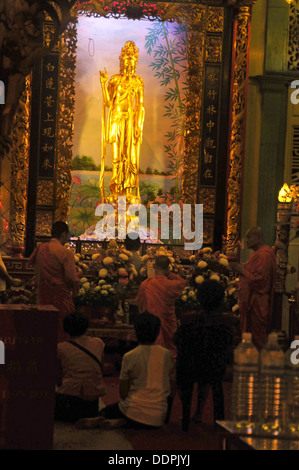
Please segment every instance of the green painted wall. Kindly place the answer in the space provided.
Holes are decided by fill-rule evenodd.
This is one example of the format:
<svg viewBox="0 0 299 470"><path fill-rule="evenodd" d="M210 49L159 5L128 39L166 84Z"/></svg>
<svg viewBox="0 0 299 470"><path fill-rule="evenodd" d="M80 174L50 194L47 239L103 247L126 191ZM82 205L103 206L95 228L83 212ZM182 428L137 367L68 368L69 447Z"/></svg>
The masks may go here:
<svg viewBox="0 0 299 470"><path fill-rule="evenodd" d="M253 8L250 53L248 98L247 111L247 124L245 158L242 222L242 236L244 236L248 227L255 225L261 226L264 232L266 243L270 245L274 244L276 231L274 225L276 221L277 193L283 183L284 163L284 158L289 78L287 68L288 18L289 7L284 0L258 0ZM242 254L242 260L246 259L249 254L245 249Z"/></svg>

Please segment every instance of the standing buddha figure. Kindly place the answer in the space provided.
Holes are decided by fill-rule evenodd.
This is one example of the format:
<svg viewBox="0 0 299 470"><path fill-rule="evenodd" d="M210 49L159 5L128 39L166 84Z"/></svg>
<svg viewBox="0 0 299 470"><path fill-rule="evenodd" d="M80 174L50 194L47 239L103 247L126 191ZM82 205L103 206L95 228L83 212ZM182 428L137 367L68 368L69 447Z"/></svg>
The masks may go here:
<svg viewBox="0 0 299 470"><path fill-rule="evenodd" d="M140 203L139 180L139 160L144 118L144 107L143 103L144 89L143 80L135 74L138 58L138 49L133 41L127 41L122 49L120 57L120 73L112 76L108 83L107 69L99 72L103 95L102 140L102 154L100 184L103 201L117 202L119 196L126 196L128 203ZM110 194L109 198L105 198L104 181L104 168L107 144L112 144L112 177L109 183ZM107 106L109 110L107 120L105 111Z"/></svg>

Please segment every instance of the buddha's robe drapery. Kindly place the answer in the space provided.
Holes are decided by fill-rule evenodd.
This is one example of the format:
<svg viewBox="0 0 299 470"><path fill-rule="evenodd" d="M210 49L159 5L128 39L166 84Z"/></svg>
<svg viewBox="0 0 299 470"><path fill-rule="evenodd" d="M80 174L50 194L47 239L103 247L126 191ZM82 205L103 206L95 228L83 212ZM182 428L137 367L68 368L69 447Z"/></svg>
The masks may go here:
<svg viewBox="0 0 299 470"><path fill-rule="evenodd" d="M159 317L161 321L161 329L158 337L156 343L172 351L176 358L176 348L173 342L173 337L177 329L177 321L175 311L175 301L181 294L186 285L186 281L176 274L170 273L168 277L161 275L155 276L154 278L146 279L140 286L136 299L140 312L146 311Z"/></svg>
<svg viewBox="0 0 299 470"><path fill-rule="evenodd" d="M248 260L244 265L245 270L244 275L240 275L239 290L239 301L241 328L242 333L247 331L252 333L253 341L257 348L261 350L267 342L267 336L270 332L271 326L273 303L275 279L276 267L276 260L275 255L272 249L266 245L262 245L259 249L252 253Z"/></svg>

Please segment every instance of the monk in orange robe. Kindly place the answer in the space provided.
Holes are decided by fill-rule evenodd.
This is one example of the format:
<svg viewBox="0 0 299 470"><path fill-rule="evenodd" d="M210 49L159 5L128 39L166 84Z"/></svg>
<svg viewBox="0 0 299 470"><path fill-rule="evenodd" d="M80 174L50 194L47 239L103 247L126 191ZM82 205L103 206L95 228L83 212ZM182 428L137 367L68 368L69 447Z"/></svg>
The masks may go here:
<svg viewBox="0 0 299 470"><path fill-rule="evenodd" d="M73 253L65 248L64 245L69 239L69 231L68 226L65 222L59 221L53 224L52 231L52 239L48 242L42 243L37 246L29 259L29 263L34 266L37 282L37 304L42 305L52 305L59 310L58 327L58 342L62 342L68 338L63 329L63 320L66 315L74 312L75 308L73 300L73 296L78 295L80 284L76 269Z"/></svg>
<svg viewBox="0 0 299 470"><path fill-rule="evenodd" d="M241 329L242 333L247 331L252 333L252 338L255 345L260 350L264 347L267 341L267 337L271 329L274 291L276 268L276 258L273 249L264 244L262 229L255 227L248 229L245 239L248 248L254 251L243 266L237 263L230 263L231 268L237 272L240 276L239 289L239 302Z"/></svg>
<svg viewBox="0 0 299 470"><path fill-rule="evenodd" d="M179 276L169 271L169 266L170 262L167 256L161 255L156 258L155 265L155 277L146 280L141 283L136 299L140 312L148 312L160 317L161 325L160 333L155 344L159 344L172 352L175 358L177 352L176 347L173 342L173 337L177 330L177 321L175 311L175 301L181 294L186 285L186 281Z"/></svg>

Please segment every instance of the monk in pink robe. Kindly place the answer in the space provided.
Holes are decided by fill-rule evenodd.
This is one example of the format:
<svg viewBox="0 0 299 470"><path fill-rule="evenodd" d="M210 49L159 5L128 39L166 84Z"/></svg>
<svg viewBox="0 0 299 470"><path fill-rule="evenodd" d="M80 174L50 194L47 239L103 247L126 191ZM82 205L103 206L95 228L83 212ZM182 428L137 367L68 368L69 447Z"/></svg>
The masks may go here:
<svg viewBox="0 0 299 470"><path fill-rule="evenodd" d="M230 263L230 267L240 274L239 291L239 301L241 332L251 331L253 342L260 351L266 344L268 335L271 330L271 326L276 268L276 259L273 249L264 244L262 230L254 227L247 231L245 240L248 248L254 251L243 266L236 263Z"/></svg>
<svg viewBox="0 0 299 470"><path fill-rule="evenodd" d="M141 283L136 299L140 312L146 311L159 317L161 321L161 326L160 333L155 344L158 344L170 350L176 358L177 352L176 347L173 342L173 337L177 330L177 321L175 311L175 301L181 294L186 285L186 281L176 274L169 272L169 258L166 256L158 256L155 263L155 277L146 280Z"/></svg>
<svg viewBox="0 0 299 470"><path fill-rule="evenodd" d="M80 281L77 274L73 253L62 246L69 240L69 232L68 225L64 222L59 221L54 223L52 229L52 239L48 242L39 244L35 249L30 258L29 263L34 266L37 282L37 304L42 305L52 305L59 310L58 325L58 343L69 339L63 329L63 320L68 313L73 313L75 309L73 299L78 293L80 285Z"/></svg>

